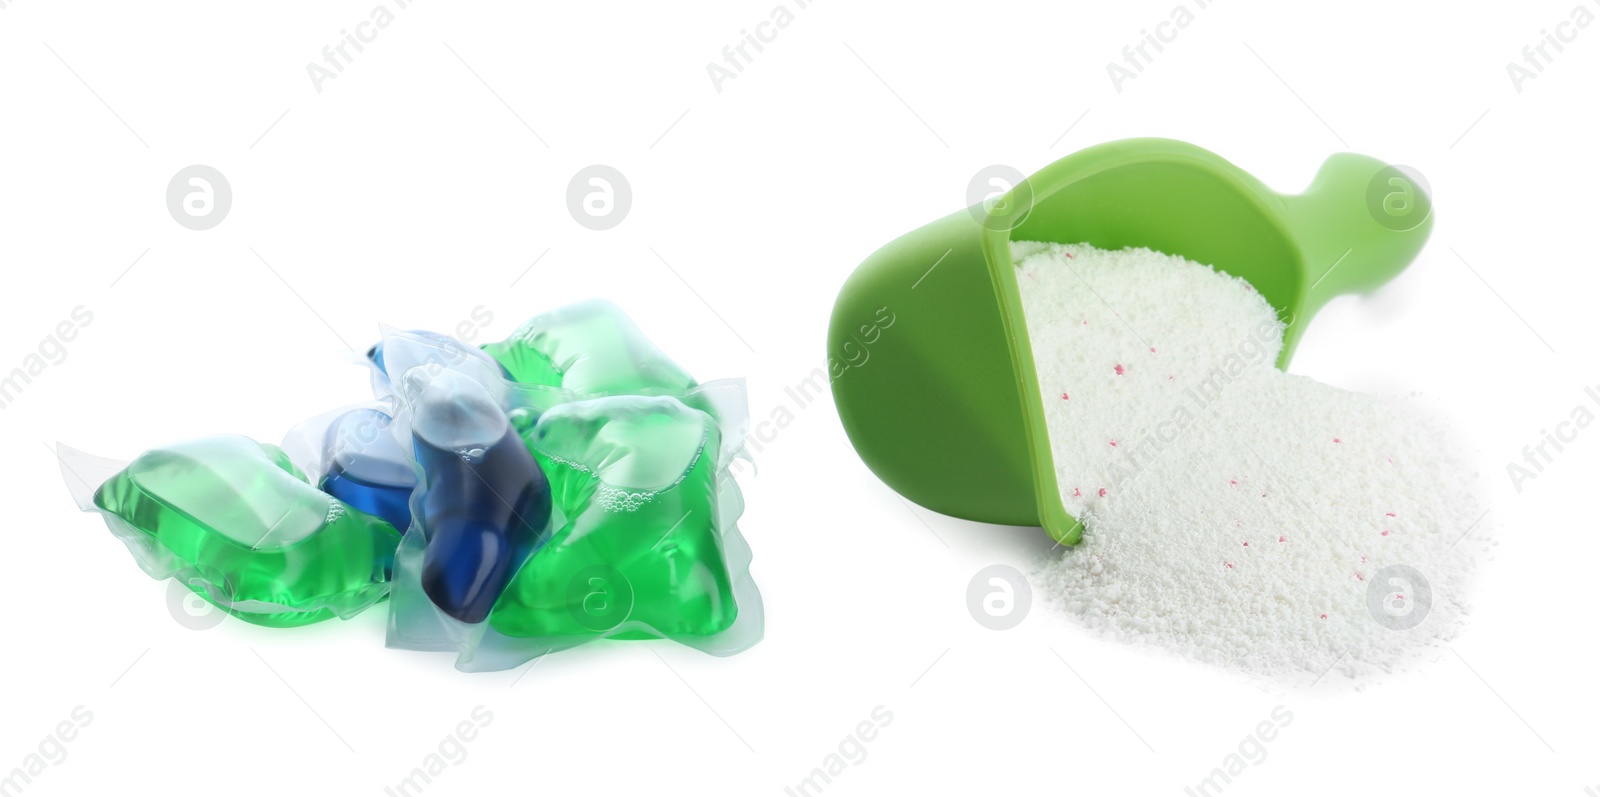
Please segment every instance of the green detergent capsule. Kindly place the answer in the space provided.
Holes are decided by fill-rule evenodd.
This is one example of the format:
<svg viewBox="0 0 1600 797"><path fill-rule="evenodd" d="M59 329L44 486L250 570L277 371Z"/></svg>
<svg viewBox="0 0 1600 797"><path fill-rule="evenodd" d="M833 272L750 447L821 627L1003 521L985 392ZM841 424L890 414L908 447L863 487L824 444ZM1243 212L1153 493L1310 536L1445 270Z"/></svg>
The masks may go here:
<svg viewBox="0 0 1600 797"><path fill-rule="evenodd" d="M152 575L175 577L203 598L245 621L272 627L299 626L335 617L349 617L385 598L399 534L389 523L351 507L313 487L280 448L230 434L177 444L145 453L103 484L94 495L94 504L106 513L108 524Z"/></svg>
<svg viewBox="0 0 1600 797"><path fill-rule="evenodd" d="M555 502L567 521L517 573L489 616L493 629L509 637L597 637L636 638L708 636L728 629L739 614L724 549L717 504L720 434L713 418L670 397L622 396L565 404L546 412L524 438L548 476Z"/></svg>
<svg viewBox="0 0 1600 797"><path fill-rule="evenodd" d="M533 317L504 341L488 344L483 347L515 382L561 387L583 395L619 394L646 391L684 391L696 386L695 380L652 344L628 316L612 302L593 299Z"/></svg>

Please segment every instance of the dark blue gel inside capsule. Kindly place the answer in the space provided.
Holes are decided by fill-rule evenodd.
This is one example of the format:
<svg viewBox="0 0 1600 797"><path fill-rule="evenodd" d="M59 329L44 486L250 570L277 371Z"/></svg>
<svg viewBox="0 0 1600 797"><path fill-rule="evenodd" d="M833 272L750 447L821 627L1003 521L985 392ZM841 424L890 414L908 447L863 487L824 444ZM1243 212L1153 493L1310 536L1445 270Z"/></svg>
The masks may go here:
<svg viewBox="0 0 1600 797"><path fill-rule="evenodd" d="M552 495L547 479L502 411L476 383L451 373L432 379L417 402L413 430L415 455L422 468L424 488L420 506L428 536L423 560L422 587L434 604L451 617L470 624L483 621L518 568L544 538L552 514Z"/></svg>
<svg viewBox="0 0 1600 797"><path fill-rule="evenodd" d="M323 491L360 510L380 517L403 533L409 526L411 521L409 501L416 482L415 475L401 447L389 431L391 417L377 409L361 408L341 415L328 429L324 445L329 453L327 468L320 485Z"/></svg>

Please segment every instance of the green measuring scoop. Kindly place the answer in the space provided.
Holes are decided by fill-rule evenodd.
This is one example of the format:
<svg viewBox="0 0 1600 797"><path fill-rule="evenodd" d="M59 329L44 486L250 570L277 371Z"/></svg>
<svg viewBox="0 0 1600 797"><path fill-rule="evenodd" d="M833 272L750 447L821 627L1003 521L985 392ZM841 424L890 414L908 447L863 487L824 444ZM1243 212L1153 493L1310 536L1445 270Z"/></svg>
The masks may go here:
<svg viewBox="0 0 1600 797"><path fill-rule="evenodd" d="M868 467L896 492L929 509L960 518L1009 525L1040 525L1062 544L1077 544L1083 528L1062 506L1010 249L1011 240L1081 243L1109 250L1141 246L1204 263L1250 282L1288 325L1278 367L1284 369L1312 316L1336 295L1374 290L1404 269L1424 245L1432 226L1431 199L1412 174L1361 154L1341 153L1328 158L1305 193L1284 196L1210 151L1171 139L1129 139L1091 147L1052 163L990 203L981 203L925 225L887 244L867 258L845 282L835 303L828 334L829 375L839 416L854 447Z"/></svg>

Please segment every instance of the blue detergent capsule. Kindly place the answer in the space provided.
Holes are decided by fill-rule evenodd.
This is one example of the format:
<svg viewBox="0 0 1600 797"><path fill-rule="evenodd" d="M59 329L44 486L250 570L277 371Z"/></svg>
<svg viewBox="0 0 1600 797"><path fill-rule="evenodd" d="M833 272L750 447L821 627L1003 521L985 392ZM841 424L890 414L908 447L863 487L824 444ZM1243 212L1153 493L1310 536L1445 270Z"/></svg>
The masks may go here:
<svg viewBox="0 0 1600 797"><path fill-rule="evenodd" d="M341 415L328 428L324 444L329 453L327 467L320 484L323 491L365 512L381 517L402 532L409 527L411 520L409 501L416 484L415 474L404 450L390 431L391 417L378 409L360 408Z"/></svg>
<svg viewBox="0 0 1600 797"><path fill-rule="evenodd" d="M547 534L552 511L551 486L501 408L481 384L452 370L430 375L425 368L414 368L405 373L404 395L413 412L411 421L416 459L423 471L421 510L426 541L421 578L423 590L440 610L462 622L475 623L484 620L515 572Z"/></svg>

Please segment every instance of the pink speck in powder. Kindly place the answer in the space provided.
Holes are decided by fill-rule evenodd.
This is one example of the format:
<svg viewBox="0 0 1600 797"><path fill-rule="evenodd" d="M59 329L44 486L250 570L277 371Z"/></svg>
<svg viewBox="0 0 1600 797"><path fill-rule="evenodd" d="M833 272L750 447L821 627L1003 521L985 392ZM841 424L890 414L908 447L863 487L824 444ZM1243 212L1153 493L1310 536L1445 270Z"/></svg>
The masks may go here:
<svg viewBox="0 0 1600 797"><path fill-rule="evenodd" d="M1120 376L1125 374L1125 369L1120 363L1115 365L1114 370L1116 374Z"/></svg>

